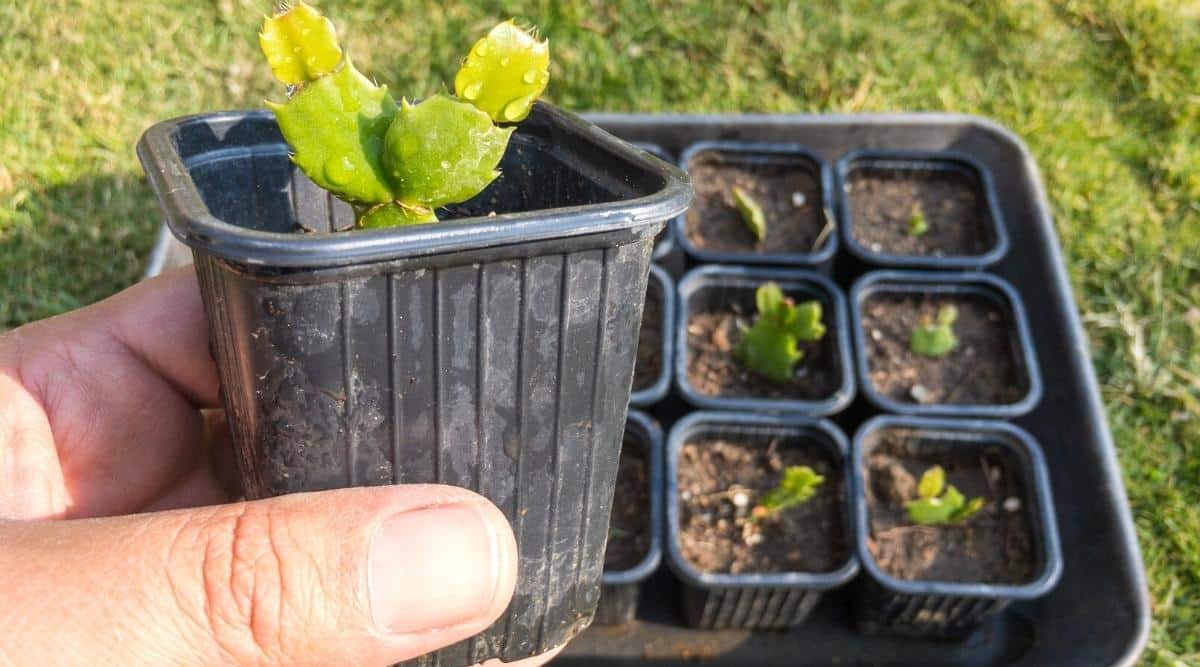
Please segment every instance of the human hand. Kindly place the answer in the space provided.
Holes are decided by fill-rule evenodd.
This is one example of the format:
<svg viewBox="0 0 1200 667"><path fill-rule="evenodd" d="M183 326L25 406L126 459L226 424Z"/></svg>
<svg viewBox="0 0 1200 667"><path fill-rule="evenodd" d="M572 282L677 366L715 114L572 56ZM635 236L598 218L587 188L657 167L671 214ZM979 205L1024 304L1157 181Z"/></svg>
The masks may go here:
<svg viewBox="0 0 1200 667"><path fill-rule="evenodd" d="M227 444L201 411L219 406L217 378L195 276L190 268L143 283L93 306L0 335L0 664L201 665L384 665L422 654L482 631L505 610L516 584L517 550L508 521L488 500L463 489L430 485L355 488L239 503ZM546 655L520 664L542 664Z"/></svg>

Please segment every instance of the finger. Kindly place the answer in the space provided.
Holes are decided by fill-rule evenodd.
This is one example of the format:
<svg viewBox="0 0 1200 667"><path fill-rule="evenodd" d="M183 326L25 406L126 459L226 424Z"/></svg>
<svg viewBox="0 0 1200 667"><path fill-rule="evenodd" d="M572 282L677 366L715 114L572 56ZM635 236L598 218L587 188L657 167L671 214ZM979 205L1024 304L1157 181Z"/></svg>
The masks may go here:
<svg viewBox="0 0 1200 667"><path fill-rule="evenodd" d="M216 368L209 349L208 325L195 272L192 267L180 267L134 286L96 305L93 316L105 323L107 331L199 408L210 408L219 406L218 380Z"/></svg>
<svg viewBox="0 0 1200 667"><path fill-rule="evenodd" d="M23 348L24 356L36 355L49 347L69 349L76 358L95 353L113 354L113 346L120 346L125 353L135 358L197 408L217 407L219 403L217 372L210 353L207 323L196 277L192 267L181 267L133 286L96 304L24 326L3 337L7 346ZM50 379L34 377L30 380L39 383Z"/></svg>
<svg viewBox="0 0 1200 667"><path fill-rule="evenodd" d="M69 521L0 523L0 597L0 646L13 664L233 665L385 665L414 657L468 637L486 628L506 608L516 581L516 546L506 519L493 505L470 491L449 487L416 485L361 488L301 494L217 507L123 517Z"/></svg>

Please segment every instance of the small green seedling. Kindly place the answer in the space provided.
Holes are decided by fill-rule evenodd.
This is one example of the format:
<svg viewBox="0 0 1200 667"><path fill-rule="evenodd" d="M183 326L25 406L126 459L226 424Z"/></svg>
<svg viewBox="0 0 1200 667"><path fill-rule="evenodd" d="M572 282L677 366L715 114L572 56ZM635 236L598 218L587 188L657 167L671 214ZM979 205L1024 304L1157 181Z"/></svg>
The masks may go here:
<svg viewBox="0 0 1200 667"><path fill-rule="evenodd" d="M786 383L791 379L795 366L803 357L803 352L798 349L798 343L816 341L823 337L825 333L820 302L814 300L797 305L791 298L785 298L778 284L767 281L756 290L756 302L758 314L752 327L742 326L742 338L734 350L735 354L752 370L777 383Z"/></svg>
<svg viewBox="0 0 1200 667"><path fill-rule="evenodd" d="M761 520L783 510L806 502L814 496L824 481L824 477L807 466L791 466L786 469L778 485L764 494L752 511L751 516L753 520Z"/></svg>
<svg viewBox="0 0 1200 667"><path fill-rule="evenodd" d="M913 330L910 340L910 347L914 353L936 358L945 356L957 346L958 340L953 331L953 325L957 318L957 309L951 305L945 305L940 308L937 314L936 322L927 316L923 317L919 326Z"/></svg>
<svg viewBox="0 0 1200 667"><path fill-rule="evenodd" d="M356 211L357 227L368 228L436 222L435 208L471 199L499 176L498 166L514 128L508 124L524 120L549 81L549 45L510 20L499 24L473 45L455 79L455 94L433 94L414 104L403 98L398 106L386 89L361 74L342 50L332 22L301 0L296 0L288 8L265 20L258 39L274 76L289 87L291 95L284 103L270 103L297 166L317 184L351 204Z"/></svg>
<svg viewBox="0 0 1200 667"><path fill-rule="evenodd" d="M907 232L910 237L921 237L929 231L929 225L923 212L918 208L909 219L907 225Z"/></svg>
<svg viewBox="0 0 1200 667"><path fill-rule="evenodd" d="M954 486L945 484L945 470L940 466L936 465L925 471L918 485L918 499L905 502L905 508L909 519L918 525L951 524L963 522L978 512L984 504L983 499L978 497L968 501Z"/></svg>
<svg viewBox="0 0 1200 667"><path fill-rule="evenodd" d="M735 205L745 225L760 243L766 237L767 227L765 216L761 207L745 190L735 184L731 190Z"/></svg>

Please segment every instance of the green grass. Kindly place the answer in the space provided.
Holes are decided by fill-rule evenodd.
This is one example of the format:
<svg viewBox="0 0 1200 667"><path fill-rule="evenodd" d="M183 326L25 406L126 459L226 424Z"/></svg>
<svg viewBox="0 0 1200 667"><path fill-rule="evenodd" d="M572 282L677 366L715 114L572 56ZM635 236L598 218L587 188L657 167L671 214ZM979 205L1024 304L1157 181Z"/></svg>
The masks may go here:
<svg viewBox="0 0 1200 667"><path fill-rule="evenodd" d="M1120 452L1150 580L1155 616L1147 664L1200 664L1200 395L1200 13L1194 3L1097 0L1042 2L964 2L957 0L768 2L546 0L526 3L383 0L337 4L325 1L342 26L357 63L396 90L420 95L451 79L459 54L495 19L514 15L536 23L551 37L555 58L550 97L567 108L654 111L813 111L949 110L991 116L1026 138L1044 174ZM257 52L253 28L269 2L63 0L0 3L0 247L0 329L92 302L136 280L160 217L132 152L140 131L156 120L195 111L254 106L277 93ZM381 23L369 32L362 29L372 17Z"/></svg>

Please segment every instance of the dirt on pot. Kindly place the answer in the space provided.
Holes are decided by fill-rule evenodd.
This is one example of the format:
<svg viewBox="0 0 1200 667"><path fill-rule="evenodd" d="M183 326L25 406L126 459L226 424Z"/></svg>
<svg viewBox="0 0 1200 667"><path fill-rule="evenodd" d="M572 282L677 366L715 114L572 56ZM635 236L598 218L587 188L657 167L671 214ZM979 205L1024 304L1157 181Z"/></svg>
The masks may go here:
<svg viewBox="0 0 1200 667"><path fill-rule="evenodd" d="M679 538L683 557L701 571L718 573L785 572L823 573L835 570L847 560L847 549L842 512L845 501L841 471L830 456L817 445L807 445L781 438L757 442L713 438L690 442L681 447L678 469L680 515ZM785 467L806 465L826 478L818 491L808 502L785 509L756 523L749 520L754 505L765 492L777 486Z"/></svg>
<svg viewBox="0 0 1200 667"><path fill-rule="evenodd" d="M783 253L805 254L815 252L827 234L820 183L814 170L802 164L750 164L715 155L701 155L688 166L695 193L694 202L686 214L686 230L688 238L695 247L710 251L778 254ZM762 208L767 224L767 233L761 242L748 230L734 204L732 189L736 185L746 191Z"/></svg>
<svg viewBox="0 0 1200 667"><path fill-rule="evenodd" d="M609 571L621 571L633 568L646 556L650 546L649 493L649 464L638 443L626 437L622 446L611 516L607 547L605 555L605 569Z"/></svg>
<svg viewBox="0 0 1200 667"><path fill-rule="evenodd" d="M1037 564L1027 498L1016 463L995 448L940 447L923 452L914 445L920 440L915 432L903 429L880 431L878 443L867 460L867 497L869 520L868 549L879 566L890 575L904 580L1002 584L1013 585L1028 583ZM917 498L916 485L922 474L936 463L945 469L947 482L969 498L982 497L985 503L982 509L963 523L948 525L914 525L907 517L903 503Z"/></svg>
<svg viewBox="0 0 1200 667"><path fill-rule="evenodd" d="M662 355L663 316L661 295L652 285L647 292L639 335L636 366L634 372L633 391L639 391L651 387L661 374L663 361Z"/></svg>
<svg viewBox="0 0 1200 667"><path fill-rule="evenodd" d="M850 173L846 187L854 239L870 251L901 255L942 256L967 256L985 254L994 242L990 228L991 220L985 197L977 180L964 173L948 170L889 169L861 166ZM919 213L924 219L928 229L921 236L909 233L909 221Z"/></svg>
<svg viewBox="0 0 1200 667"><path fill-rule="evenodd" d="M785 384L777 384L747 369L733 352L742 335L739 323L749 327L754 319L737 304L729 304L730 311L696 313L689 316L687 327L688 383L700 393L713 396L816 400L832 396L841 385L840 369L837 360L834 332L830 328L821 340L798 345L805 355L796 366L792 380Z"/></svg>
<svg viewBox="0 0 1200 667"><path fill-rule="evenodd" d="M1015 351L1016 347L1010 317L995 303L986 297L975 295L922 295L881 293L869 297L862 306L862 320L870 379L877 393L899 402L929 404L1010 404L1019 401L1028 391L1027 380ZM911 334L925 316L935 320L938 310L945 305L955 306L958 314L953 329L958 341L956 347L944 357L936 358L917 354L910 349Z"/></svg>

